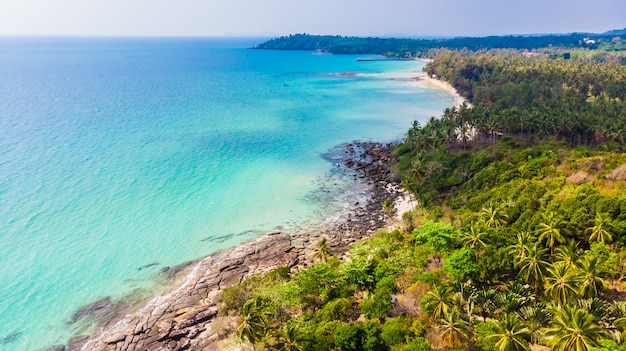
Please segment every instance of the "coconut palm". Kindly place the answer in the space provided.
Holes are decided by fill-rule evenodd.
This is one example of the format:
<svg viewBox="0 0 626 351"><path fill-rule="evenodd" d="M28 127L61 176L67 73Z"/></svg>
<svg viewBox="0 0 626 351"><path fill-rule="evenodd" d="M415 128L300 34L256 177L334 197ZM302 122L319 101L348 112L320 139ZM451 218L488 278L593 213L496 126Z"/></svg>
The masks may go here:
<svg viewBox="0 0 626 351"><path fill-rule="evenodd" d="M572 268L580 268L580 263L581 251L578 246L577 242L573 240L569 240L566 245L563 245L556 248L555 252L555 256L556 260L564 263Z"/></svg>
<svg viewBox="0 0 626 351"><path fill-rule="evenodd" d="M538 335L541 329L548 325L548 323L552 320L552 316L545 308L544 304L538 304L534 306L525 306L521 308L518 312L518 314L525 324L529 329L530 333L530 343L536 343L539 338Z"/></svg>
<svg viewBox="0 0 626 351"><path fill-rule="evenodd" d="M492 228L498 228L507 224L508 216L503 211L500 207L496 207L492 202L488 207L483 207L480 212L481 218L484 219L486 226Z"/></svg>
<svg viewBox="0 0 626 351"><path fill-rule="evenodd" d="M543 282L547 265L546 256L547 249L541 247L538 243L534 243L529 249L527 255L520 260L515 262L522 278L529 282L533 283L535 294L537 296L539 284Z"/></svg>
<svg viewBox="0 0 626 351"><path fill-rule="evenodd" d="M548 248L550 248L552 254L555 243L565 243L565 238L562 232L562 227L565 222L552 211L542 214L543 222L539 223L537 231L539 241L545 241Z"/></svg>
<svg viewBox="0 0 626 351"><path fill-rule="evenodd" d="M326 237L322 237L318 243L316 247L313 248L314 254L313 252L313 257L323 262L327 262L328 258L332 255L332 252Z"/></svg>
<svg viewBox="0 0 626 351"><path fill-rule="evenodd" d="M606 245L613 241L613 237L609 230L611 223L611 218L607 213L603 213L597 212L594 221L594 225L586 230L590 235L588 239L590 243L597 242Z"/></svg>
<svg viewBox="0 0 626 351"><path fill-rule="evenodd" d="M520 261L529 253L529 249L533 242L533 236L529 232L525 231L520 231L517 235L517 240L515 244L509 247L509 253L513 256L516 261Z"/></svg>
<svg viewBox="0 0 626 351"><path fill-rule="evenodd" d="M579 272L563 262L555 262L552 266L547 269L545 288L546 295L551 297L558 305L563 306L579 296L580 284Z"/></svg>
<svg viewBox="0 0 626 351"><path fill-rule="evenodd" d="M457 309L452 309L444 313L443 317L438 322L443 343L450 349L458 348L464 340L467 340L470 332L470 328L468 322L462 319L460 314Z"/></svg>
<svg viewBox="0 0 626 351"><path fill-rule="evenodd" d="M254 350L254 345L265 337L269 329L266 315L263 310L261 300L257 298L256 299L248 300L241 309L240 315L242 322L237 331L238 336L243 339L247 339L252 345Z"/></svg>
<svg viewBox="0 0 626 351"><path fill-rule="evenodd" d="M597 256L588 256L581 262L579 271L580 289L580 294L581 296L590 298L597 297L603 292L607 290L607 284L601 276L603 276L605 272Z"/></svg>
<svg viewBox="0 0 626 351"><path fill-rule="evenodd" d="M546 335L548 338L548 344L553 350L562 351L586 351L590 348L599 346L599 340L607 333L593 321L593 316L586 312L577 308L566 305L563 309L555 309L554 318L550 326L546 331Z"/></svg>
<svg viewBox="0 0 626 351"><path fill-rule="evenodd" d="M388 218L390 220L394 217L397 211L396 207L395 206L395 202L389 198L385 198L381 205L382 206L382 210L381 210Z"/></svg>
<svg viewBox="0 0 626 351"><path fill-rule="evenodd" d="M302 343L307 341L307 337L294 325L289 325L282 329L281 333L280 338L283 344L279 351L303 351L304 349Z"/></svg>
<svg viewBox="0 0 626 351"><path fill-rule="evenodd" d="M486 248L487 244L486 239L486 232L481 229L483 229L480 223L476 223L472 221L468 230L465 234L461 239L461 243L466 247L470 248L474 250L476 254L476 261L478 261L479 253Z"/></svg>
<svg viewBox="0 0 626 351"><path fill-rule="evenodd" d="M435 285L432 290L425 295L424 302L424 309L431 312L431 314L436 321L441 318L450 310L454 303L452 291L450 287L445 286Z"/></svg>
<svg viewBox="0 0 626 351"><path fill-rule="evenodd" d="M487 336L488 339L496 340L495 347L498 351L529 351L530 330L522 325L522 323L517 315L513 313L504 313L499 320L495 320L489 321L497 333Z"/></svg>

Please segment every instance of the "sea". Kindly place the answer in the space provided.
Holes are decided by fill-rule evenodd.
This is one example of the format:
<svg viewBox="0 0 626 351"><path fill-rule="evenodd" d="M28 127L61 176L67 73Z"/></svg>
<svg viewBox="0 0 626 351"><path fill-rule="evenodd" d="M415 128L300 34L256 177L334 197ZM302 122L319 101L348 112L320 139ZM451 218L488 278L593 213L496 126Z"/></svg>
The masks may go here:
<svg viewBox="0 0 626 351"><path fill-rule="evenodd" d="M94 321L85 313L75 314L84 306L103 299L120 300L134 294L151 294L160 291L164 270L253 239L276 228L302 226L328 216L330 204L353 178L341 176L327 156L340 145L354 140L387 142L401 139L413 120L425 121L453 104L453 96L411 79L422 74L423 61L384 60L374 55L332 55L306 51L265 51L248 49L261 42L262 38L166 38L0 37L0 351L43 350L94 330Z"/></svg>

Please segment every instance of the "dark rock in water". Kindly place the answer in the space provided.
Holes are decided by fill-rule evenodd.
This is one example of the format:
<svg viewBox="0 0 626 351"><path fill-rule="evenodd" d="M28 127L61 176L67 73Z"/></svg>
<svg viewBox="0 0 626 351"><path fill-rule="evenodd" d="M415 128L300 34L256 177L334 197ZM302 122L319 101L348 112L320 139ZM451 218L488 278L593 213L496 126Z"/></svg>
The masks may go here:
<svg viewBox="0 0 626 351"><path fill-rule="evenodd" d="M68 351L77 351L81 349L83 344L88 340L89 340L89 336L84 335L82 336L77 336L72 338L69 342L66 349Z"/></svg>
<svg viewBox="0 0 626 351"><path fill-rule="evenodd" d="M68 351L67 347L64 345L55 345L45 350L48 351Z"/></svg>
<svg viewBox="0 0 626 351"><path fill-rule="evenodd" d="M72 316L71 321L73 323L85 317L91 316L93 314L97 312L112 306L111 298L107 296L107 297L101 299L95 302L86 305L77 310Z"/></svg>
<svg viewBox="0 0 626 351"><path fill-rule="evenodd" d="M152 267L158 265L158 262L152 262L154 263L147 264L143 266L137 268L137 270L140 270Z"/></svg>
<svg viewBox="0 0 626 351"><path fill-rule="evenodd" d="M21 336L22 332L17 332L4 336L0 337L0 345L7 344L11 343L15 341Z"/></svg>

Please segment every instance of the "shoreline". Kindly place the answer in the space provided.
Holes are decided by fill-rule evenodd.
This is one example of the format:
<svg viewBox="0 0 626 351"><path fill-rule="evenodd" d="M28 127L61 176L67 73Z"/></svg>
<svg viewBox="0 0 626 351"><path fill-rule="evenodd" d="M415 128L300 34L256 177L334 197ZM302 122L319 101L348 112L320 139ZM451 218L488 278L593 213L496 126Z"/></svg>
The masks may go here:
<svg viewBox="0 0 626 351"><path fill-rule="evenodd" d="M377 230L388 225L381 211L381 201L388 197L397 202L398 214L395 221L401 218L402 212L412 208L409 198L392 179L385 165L393 161L389 155L392 144L356 142L342 146L343 156L333 162L355 181L353 190L359 200L352 204L346 204L344 211L336 216L325 218L314 224L292 229L278 228L256 239L206 257L174 267L169 286L163 293L144 300L133 307L127 306L116 311L116 304L107 306L96 332L90 335L74 337L67 345L52 346L48 351L177 349L210 350L216 349L219 337L212 330L211 325L217 315L220 290L237 284L247 276L266 272L282 266L288 266L296 271L312 263L311 250L320 238L326 237L335 255L339 257L347 251L353 243L368 237ZM89 312L91 305L83 307Z"/></svg>
<svg viewBox="0 0 626 351"><path fill-rule="evenodd" d="M468 107L472 107L471 103L467 101L464 97L460 95L456 89L449 83L439 79L431 77L427 75L419 76L412 78L418 82L422 81L434 87L445 91L449 94L453 96L454 100L454 107L459 108L464 102Z"/></svg>

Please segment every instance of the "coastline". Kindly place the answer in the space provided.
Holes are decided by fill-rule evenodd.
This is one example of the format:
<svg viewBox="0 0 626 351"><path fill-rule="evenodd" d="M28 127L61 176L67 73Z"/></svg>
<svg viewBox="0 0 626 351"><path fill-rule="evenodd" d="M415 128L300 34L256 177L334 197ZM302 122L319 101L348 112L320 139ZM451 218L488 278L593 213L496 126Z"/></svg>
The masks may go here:
<svg viewBox="0 0 626 351"><path fill-rule="evenodd" d="M417 81L422 81L429 85L438 89L446 91L449 94L453 96L454 100L454 107L458 108L464 103L469 107L471 107L471 103L468 102L464 97L460 95L454 87L449 83L436 78L433 78L427 75L419 76L412 78Z"/></svg>
<svg viewBox="0 0 626 351"><path fill-rule="evenodd" d="M398 214L396 221L401 217L403 212L412 208L410 199L393 180L385 165L392 162L390 154L392 144L366 143L357 142L342 146L343 156L334 163L355 180L354 191L358 200L345 206L345 210L316 224L291 230L278 228L255 240L192 262L187 263L173 269L170 288L165 293L143 301L132 310L128 307L117 311L107 311L96 332L88 336L79 336L72 339L67 346L61 345L50 347L49 351L68 350L131 350L174 349L217 350L218 336L211 326L217 315L220 291L225 288L237 284L247 276L266 272L282 266L289 266L295 271L312 263L311 250L321 237L326 237L335 255L340 256L349 250L353 243L367 237L388 224L381 212L381 203L386 197L397 201ZM113 303L108 309L116 309Z"/></svg>

